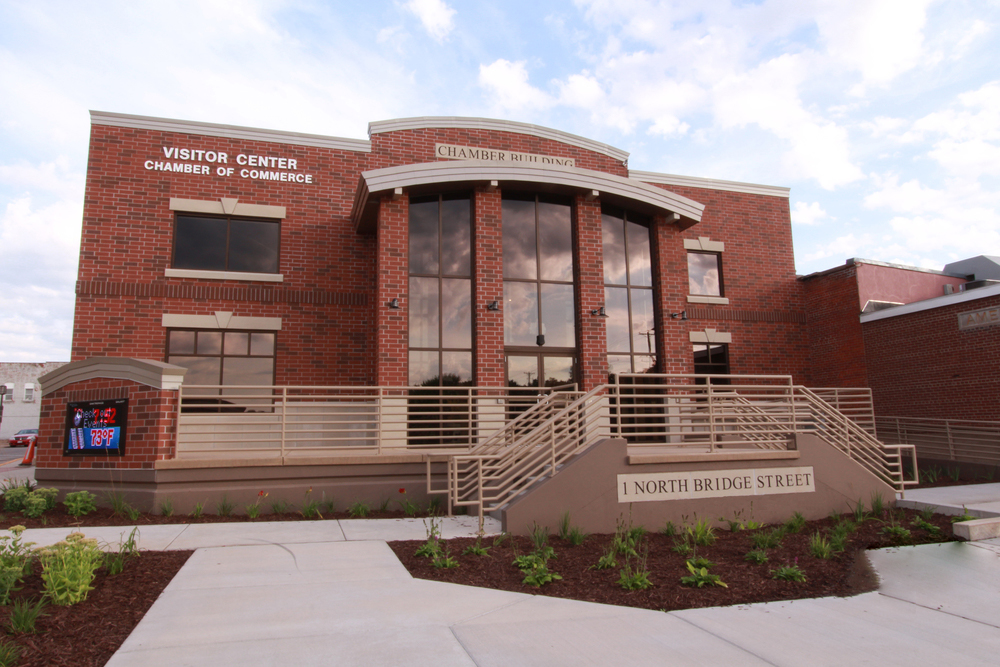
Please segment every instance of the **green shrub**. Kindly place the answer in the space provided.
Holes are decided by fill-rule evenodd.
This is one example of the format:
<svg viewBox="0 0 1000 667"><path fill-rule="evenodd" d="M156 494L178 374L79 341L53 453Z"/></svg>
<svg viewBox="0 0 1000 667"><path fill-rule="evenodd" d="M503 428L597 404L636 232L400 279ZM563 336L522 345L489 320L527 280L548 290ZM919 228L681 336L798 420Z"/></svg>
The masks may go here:
<svg viewBox="0 0 1000 667"><path fill-rule="evenodd" d="M762 564L768 561L768 557L766 551L755 549L750 551L745 555L744 560L755 564Z"/></svg>
<svg viewBox="0 0 1000 667"><path fill-rule="evenodd" d="M46 498L32 492L25 497L21 511L24 516L31 518L38 518L46 511L48 503Z"/></svg>
<svg viewBox="0 0 1000 667"><path fill-rule="evenodd" d="M6 490L4 494L4 507L5 511L12 512L23 510L25 500L31 492L27 486L16 486Z"/></svg>
<svg viewBox="0 0 1000 667"><path fill-rule="evenodd" d="M18 525L9 528L10 536L0 536L0 604L5 605L10 604L10 594L14 591L18 590L18 586L30 570L32 559L31 548L34 543L22 543L21 536L26 527Z"/></svg>
<svg viewBox="0 0 1000 667"><path fill-rule="evenodd" d="M63 502L69 515L75 517L83 516L96 510L96 503L95 505L96 496L84 490L76 492L67 493Z"/></svg>
<svg viewBox="0 0 1000 667"><path fill-rule="evenodd" d="M68 535L66 539L52 546L41 549L37 552L42 565L42 577L46 594L54 604L62 606L75 604L86 599L97 570L103 562L104 556L95 539L85 537L83 533L76 532Z"/></svg>

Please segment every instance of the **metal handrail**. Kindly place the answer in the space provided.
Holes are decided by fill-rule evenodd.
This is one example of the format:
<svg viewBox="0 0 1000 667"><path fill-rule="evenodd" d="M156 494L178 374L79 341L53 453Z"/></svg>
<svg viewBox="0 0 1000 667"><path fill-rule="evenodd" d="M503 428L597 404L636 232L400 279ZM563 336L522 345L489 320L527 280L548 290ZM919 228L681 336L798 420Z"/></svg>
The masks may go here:
<svg viewBox="0 0 1000 667"><path fill-rule="evenodd" d="M1000 421L892 416L877 416L876 423L880 439L889 442L910 444L916 448L917 455L921 458L1000 466Z"/></svg>

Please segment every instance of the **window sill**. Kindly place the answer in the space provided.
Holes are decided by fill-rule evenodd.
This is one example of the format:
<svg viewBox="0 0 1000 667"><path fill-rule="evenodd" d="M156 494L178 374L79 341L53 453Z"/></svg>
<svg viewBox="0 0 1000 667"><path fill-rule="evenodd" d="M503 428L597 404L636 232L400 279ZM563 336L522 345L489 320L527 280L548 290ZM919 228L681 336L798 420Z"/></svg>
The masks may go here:
<svg viewBox="0 0 1000 667"><path fill-rule="evenodd" d="M169 278L190 278L206 280L222 280L268 282L283 282L283 275L279 274L223 271L197 270L165 268L165 276Z"/></svg>
<svg viewBox="0 0 1000 667"><path fill-rule="evenodd" d="M686 298L688 303L698 303L720 305L729 305L729 299L725 297L708 296L700 295L690 295Z"/></svg>

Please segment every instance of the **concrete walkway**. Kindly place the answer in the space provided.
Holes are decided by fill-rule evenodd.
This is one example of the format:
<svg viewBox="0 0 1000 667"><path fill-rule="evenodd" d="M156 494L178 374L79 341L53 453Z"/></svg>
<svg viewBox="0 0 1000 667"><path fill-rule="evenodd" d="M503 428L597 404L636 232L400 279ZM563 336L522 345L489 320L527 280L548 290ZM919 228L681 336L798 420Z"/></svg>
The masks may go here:
<svg viewBox="0 0 1000 667"><path fill-rule="evenodd" d="M343 521L179 525L141 528L140 546L145 549L197 549L109 663L109 667L201 665L224 666L323 665L614 665L833 665L996 664L1000 649L1000 540L880 550L869 555L883 582L879 591L850 598L830 598L662 613L412 579L384 541L392 539L423 539L427 532L422 520L347 520ZM474 535L475 523L471 517L454 517L443 521L444 536ZM128 528L89 528L86 534L113 545L128 535ZM67 529L27 530L25 537L42 545L64 538Z"/></svg>
<svg viewBox="0 0 1000 667"><path fill-rule="evenodd" d="M112 659L108 666L208 665L212 667L294 665L601 665L848 665L997 664L1000 647L1000 539L891 549L867 552L882 582L879 591L848 598L826 598L662 613L412 579L384 541L426 537L423 520L359 520L180 525L141 527L139 547L150 550L197 549ZM1000 512L1000 484L910 490L901 505L933 506L946 513ZM444 537L473 536L476 525L472 517L454 517L443 520ZM127 537L131 528L107 527L83 531L112 547ZM41 545L64 539L67 529L27 530L25 538ZM486 530L499 531L497 522L489 522Z"/></svg>
<svg viewBox="0 0 1000 667"><path fill-rule="evenodd" d="M980 518L1000 517L1000 483L989 483L907 490L905 494L905 500L898 500L897 505L904 508L917 509L932 508L939 513L951 515L961 515L966 511L972 516Z"/></svg>

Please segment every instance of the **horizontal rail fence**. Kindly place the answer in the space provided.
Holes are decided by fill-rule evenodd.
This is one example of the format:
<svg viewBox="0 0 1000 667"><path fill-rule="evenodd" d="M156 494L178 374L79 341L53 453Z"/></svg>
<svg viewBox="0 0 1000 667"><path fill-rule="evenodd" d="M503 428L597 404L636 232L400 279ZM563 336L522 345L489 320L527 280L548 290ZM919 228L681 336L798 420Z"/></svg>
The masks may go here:
<svg viewBox="0 0 1000 667"><path fill-rule="evenodd" d="M626 439L631 448L661 448L667 446L697 451L712 451L721 448L787 449L796 430L794 391L791 378L786 376L686 375L621 375L608 389L613 434Z"/></svg>
<svg viewBox="0 0 1000 667"><path fill-rule="evenodd" d="M810 388L816 395L834 408L848 417L875 438L877 436L871 388Z"/></svg>
<svg viewBox="0 0 1000 667"><path fill-rule="evenodd" d="M880 439L885 442L915 445L917 456L921 458L993 465L1000 465L1000 421L990 421L878 416L875 420Z"/></svg>
<svg viewBox="0 0 1000 667"><path fill-rule="evenodd" d="M450 505L474 507L478 511L481 529L484 513L498 508L545 476L552 476L562 464L594 442L611 435L607 414L606 387L602 386L585 394L577 392L559 392L547 397L531 410L510 423L481 445L468 453L450 455L448 461L448 495ZM509 437L516 431L517 437Z"/></svg>
<svg viewBox="0 0 1000 667"><path fill-rule="evenodd" d="M337 453L378 454L403 451L468 451L554 391L548 388L525 390L490 387L356 387L182 385L180 392L177 447L178 457L263 457L312 456Z"/></svg>

